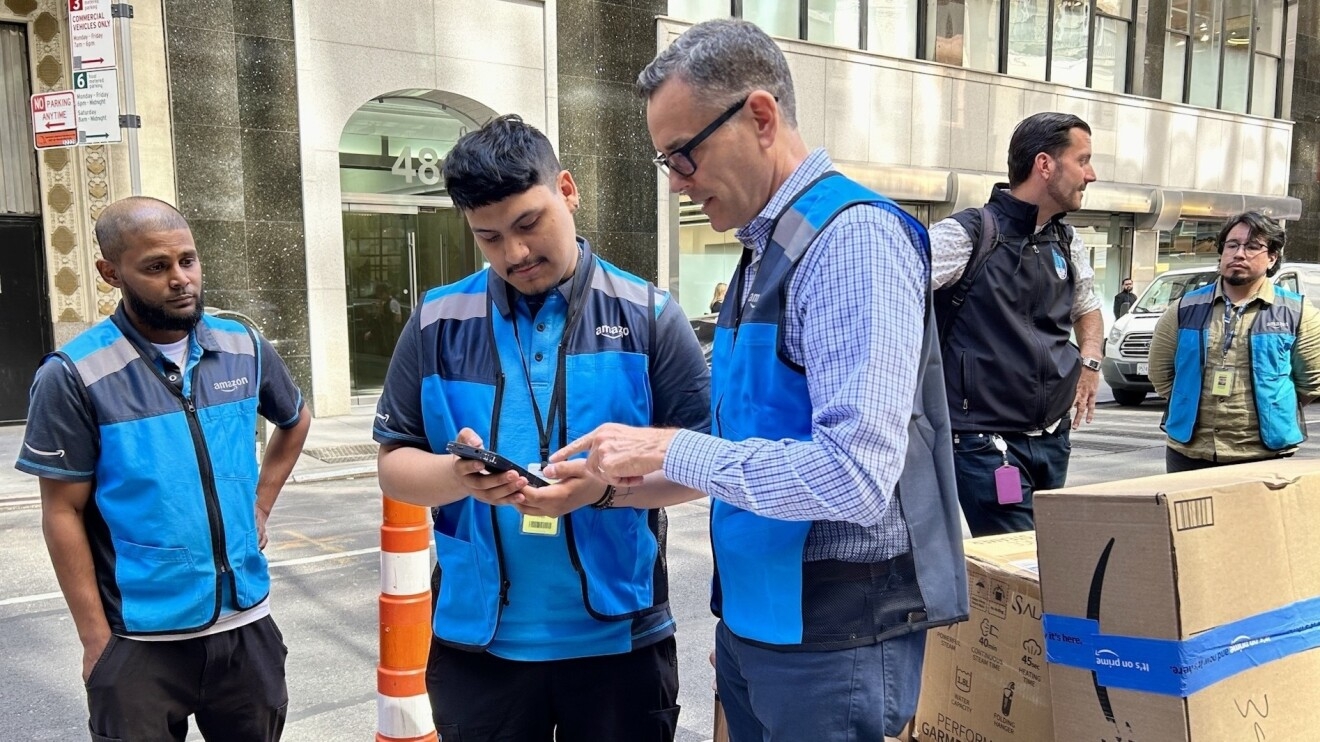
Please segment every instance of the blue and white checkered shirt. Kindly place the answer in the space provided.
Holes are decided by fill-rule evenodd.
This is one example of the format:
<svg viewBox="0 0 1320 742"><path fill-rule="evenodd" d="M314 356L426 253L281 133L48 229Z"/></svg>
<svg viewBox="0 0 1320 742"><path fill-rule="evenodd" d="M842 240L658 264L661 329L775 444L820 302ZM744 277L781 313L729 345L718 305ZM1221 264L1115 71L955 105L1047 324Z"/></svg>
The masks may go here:
<svg viewBox="0 0 1320 742"><path fill-rule="evenodd" d="M808 539L805 558L868 562L890 558L911 550L904 519L892 495L904 465L924 327L925 298L930 274L929 259L916 248L920 239L898 217L872 205L844 210L821 234L803 257L787 288L784 342L789 359L805 368L812 407L812 441L751 439L733 442L690 431L679 431L667 452L663 472L668 479L703 491L734 506L774 519L815 521ZM797 193L834 166L823 149L817 149L797 167L761 211L736 237L754 253L749 271L754 272L770 238L774 220Z"/></svg>

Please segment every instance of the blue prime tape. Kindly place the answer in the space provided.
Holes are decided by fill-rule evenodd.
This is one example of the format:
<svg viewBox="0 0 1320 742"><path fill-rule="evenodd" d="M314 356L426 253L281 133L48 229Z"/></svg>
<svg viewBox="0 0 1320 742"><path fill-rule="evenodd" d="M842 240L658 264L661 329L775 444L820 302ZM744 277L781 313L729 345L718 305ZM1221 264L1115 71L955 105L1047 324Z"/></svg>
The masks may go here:
<svg viewBox="0 0 1320 742"><path fill-rule="evenodd" d="M1245 670L1288 656L1320 647L1320 597L1301 601L1209 630L1189 639L1180 641L1102 634L1096 620L1045 613L1043 620L1047 658L1049 662L1095 672L1097 685L1185 697Z"/></svg>

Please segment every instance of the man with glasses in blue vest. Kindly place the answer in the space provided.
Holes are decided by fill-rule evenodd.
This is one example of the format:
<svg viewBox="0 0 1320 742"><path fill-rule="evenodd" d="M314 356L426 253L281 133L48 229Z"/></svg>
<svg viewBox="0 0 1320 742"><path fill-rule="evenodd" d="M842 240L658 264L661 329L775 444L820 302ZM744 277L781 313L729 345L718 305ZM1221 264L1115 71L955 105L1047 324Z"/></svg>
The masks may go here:
<svg viewBox="0 0 1320 742"><path fill-rule="evenodd" d="M1150 377L1157 393L1169 400L1163 427L1167 433L1166 470L1170 473L1293 455L1307 435L1301 408L1317 395L1320 385L1320 323L1316 308L1302 297L1270 282L1283 261L1284 231L1276 221L1254 210L1230 218L1217 237L1220 277L1215 283L1190 292L1161 315L1149 351Z"/></svg>
<svg viewBox="0 0 1320 742"><path fill-rule="evenodd" d="M700 205L715 231L735 230L745 249L719 314L712 363L712 433L606 424L552 456L554 476L586 471L619 487L618 500L641 505L709 494L715 570L711 608L721 618L716 634L716 676L732 740L877 740L897 734L915 711L927 628L965 619L967 598L948 414L931 302L929 245L924 227L889 200L838 174L824 149L810 151L798 131L793 82L783 53L762 30L743 20L716 20L694 25L638 76L656 159L672 190Z"/></svg>

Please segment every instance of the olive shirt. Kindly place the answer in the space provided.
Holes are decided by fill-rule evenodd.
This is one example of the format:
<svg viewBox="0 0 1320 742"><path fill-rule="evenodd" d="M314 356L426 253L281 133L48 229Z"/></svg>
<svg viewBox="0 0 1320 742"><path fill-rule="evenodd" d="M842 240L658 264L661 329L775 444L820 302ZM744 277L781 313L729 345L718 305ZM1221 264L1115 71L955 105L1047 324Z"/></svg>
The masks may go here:
<svg viewBox="0 0 1320 742"><path fill-rule="evenodd" d="M1251 372L1249 343L1235 341L1222 364L1219 357L1224 335L1223 317L1226 305L1221 279L1216 283L1208 328L1206 363L1202 371L1202 390L1195 430L1188 445L1168 440L1170 449L1189 457L1208 461L1231 462L1270 458L1295 450L1271 451L1260 440ZM1292 379L1302 405L1320 391L1320 312L1304 299L1297 339L1292 349ZM1164 312L1158 321L1149 351L1149 377L1159 395L1168 400L1174 383L1174 362L1177 343L1179 301ZM1262 304L1273 304L1275 296L1274 286L1267 280L1249 301L1236 329L1236 337L1245 340ZM1230 395L1218 396L1211 394L1213 371L1225 366L1235 369L1235 378Z"/></svg>

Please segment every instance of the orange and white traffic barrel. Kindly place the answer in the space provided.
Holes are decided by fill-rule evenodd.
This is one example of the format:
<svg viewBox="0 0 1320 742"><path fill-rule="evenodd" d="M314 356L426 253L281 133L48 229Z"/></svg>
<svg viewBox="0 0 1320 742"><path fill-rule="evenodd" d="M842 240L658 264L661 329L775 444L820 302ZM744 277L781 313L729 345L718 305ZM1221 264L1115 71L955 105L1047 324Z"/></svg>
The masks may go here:
<svg viewBox="0 0 1320 742"><path fill-rule="evenodd" d="M379 603L379 627L380 661L378 668L378 709L377 742L438 742L425 682L425 673L431 638L430 559L429 509L383 498L383 524L381 528L381 593Z"/></svg>

